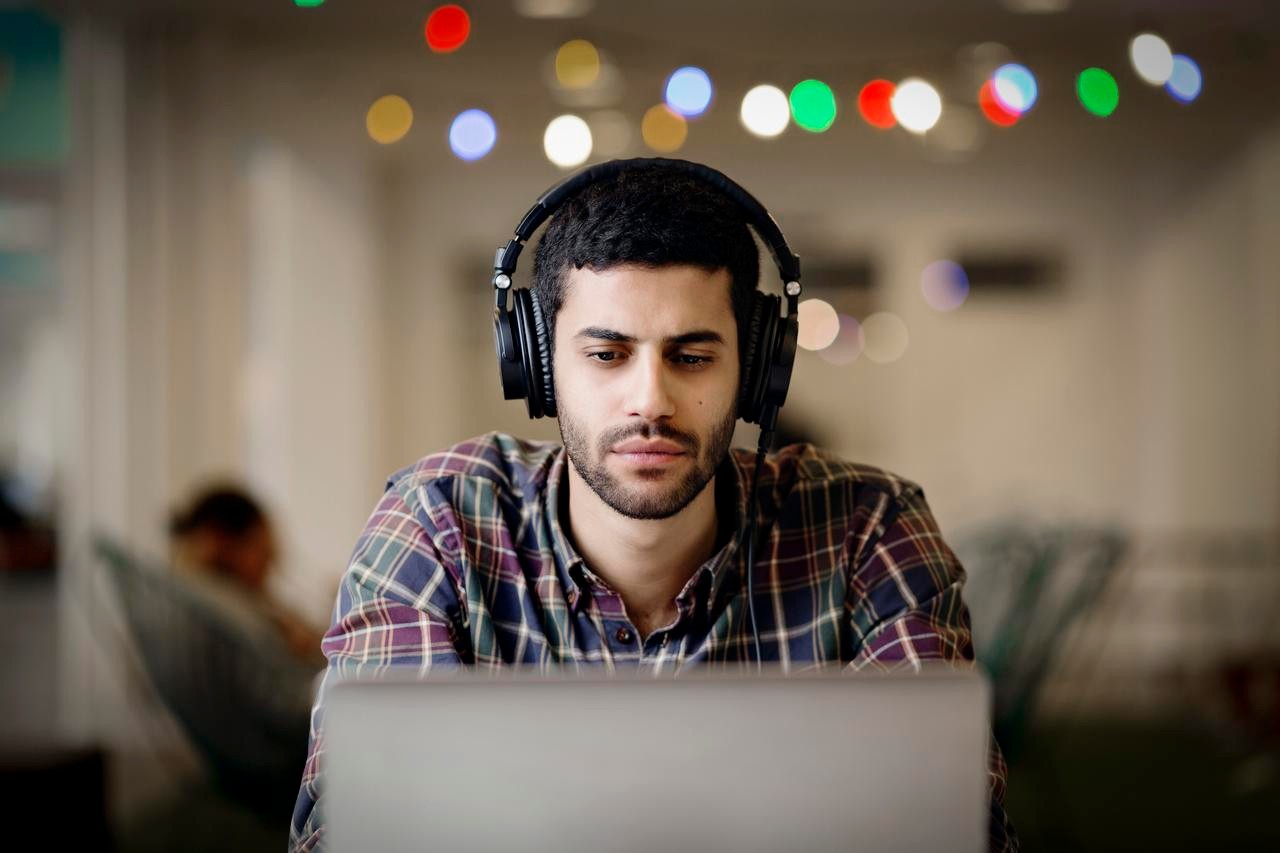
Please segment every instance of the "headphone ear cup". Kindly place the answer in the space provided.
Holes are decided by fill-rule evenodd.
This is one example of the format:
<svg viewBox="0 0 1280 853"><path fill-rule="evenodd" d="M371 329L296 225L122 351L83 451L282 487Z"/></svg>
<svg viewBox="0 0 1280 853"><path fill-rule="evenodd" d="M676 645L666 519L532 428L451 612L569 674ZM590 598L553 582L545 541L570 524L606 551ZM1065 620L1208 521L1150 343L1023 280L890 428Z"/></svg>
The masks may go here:
<svg viewBox="0 0 1280 853"><path fill-rule="evenodd" d="M755 291L752 297L752 308L746 332L739 399L739 417L749 423L758 423L763 409L764 397L774 350L773 340L778 322L781 301L779 297Z"/></svg>
<svg viewBox="0 0 1280 853"><path fill-rule="evenodd" d="M557 417L557 411L555 395L550 333L536 292L528 289L533 321L533 331L536 344L536 358L542 398L542 413L549 417Z"/></svg>
<svg viewBox="0 0 1280 853"><path fill-rule="evenodd" d="M515 320L515 333L525 391L524 397L529 417L534 419L544 415L542 384L538 360L535 322L530 291L525 288L518 288L513 290L513 306L512 310Z"/></svg>
<svg viewBox="0 0 1280 853"><path fill-rule="evenodd" d="M763 405L779 409L784 405L788 392L798 344L798 317L793 314L785 318L778 317L777 325L763 398Z"/></svg>
<svg viewBox="0 0 1280 853"><path fill-rule="evenodd" d="M495 307L494 314L494 339L504 399L524 399L527 394L527 385L518 344L519 340L516 327L515 312L509 308Z"/></svg>

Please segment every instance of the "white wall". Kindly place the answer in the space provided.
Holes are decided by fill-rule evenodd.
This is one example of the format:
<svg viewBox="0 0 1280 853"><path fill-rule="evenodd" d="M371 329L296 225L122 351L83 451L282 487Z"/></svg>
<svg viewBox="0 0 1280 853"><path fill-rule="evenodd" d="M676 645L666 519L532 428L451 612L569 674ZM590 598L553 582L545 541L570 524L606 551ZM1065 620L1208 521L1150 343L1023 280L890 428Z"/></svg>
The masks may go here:
<svg viewBox="0 0 1280 853"><path fill-rule="evenodd" d="M535 196L563 175L542 157L539 137L553 105L525 101L497 67L467 86L505 109L498 149L483 162L465 165L444 153L442 134L454 97L406 56L355 43L349 51L213 30L134 34L87 67L91 96L76 112L97 121L71 185L80 223L73 232L84 419L72 465L93 487L78 503L76 533L103 525L142 549L161 550L166 512L192 487L216 474L241 476L265 495L285 534L291 574L283 585L306 611L322 615L354 541L389 472L445 444L492 428L554 439L554 422L528 423L522 404L501 401L490 335L491 255ZM1010 136L991 131L986 147L967 164L935 163L903 137L860 129L814 138L793 130L770 146L746 138L728 109L699 124L682 155L710 162L741 181L772 209L800 256L869 253L880 274L879 302L909 324L912 346L896 364L833 367L802 353L789 403L837 453L898 471L923 483L945 532L1010 511L1055 518L1107 520L1157 531L1191 527L1275 529L1280 518L1280 402L1277 398L1277 141L1243 118L1199 121L1146 104L1140 119L1103 125L1047 112ZM1051 294L1008 300L976 298L954 315L936 315L919 299L918 276L927 261L972 246L1044 248L1064 259L1063 286ZM371 99L401 85L422 89L415 129L404 143L385 150L368 141L360 118ZM69 609L67 690L92 683L88 638ZM74 603L92 593L73 577Z"/></svg>

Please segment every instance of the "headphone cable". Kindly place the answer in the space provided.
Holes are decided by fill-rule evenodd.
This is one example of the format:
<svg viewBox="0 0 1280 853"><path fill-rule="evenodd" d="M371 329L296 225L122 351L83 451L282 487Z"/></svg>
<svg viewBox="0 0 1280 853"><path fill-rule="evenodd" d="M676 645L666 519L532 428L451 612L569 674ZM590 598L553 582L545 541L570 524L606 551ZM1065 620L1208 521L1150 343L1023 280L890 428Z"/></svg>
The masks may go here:
<svg viewBox="0 0 1280 853"><path fill-rule="evenodd" d="M748 504L748 517L746 529L747 545L747 601L757 672L762 672L762 657L757 619L755 614L754 599L755 532L756 520L758 480L766 452L773 439L773 429L776 422L776 408L772 407L762 420L762 427L759 438Z"/></svg>

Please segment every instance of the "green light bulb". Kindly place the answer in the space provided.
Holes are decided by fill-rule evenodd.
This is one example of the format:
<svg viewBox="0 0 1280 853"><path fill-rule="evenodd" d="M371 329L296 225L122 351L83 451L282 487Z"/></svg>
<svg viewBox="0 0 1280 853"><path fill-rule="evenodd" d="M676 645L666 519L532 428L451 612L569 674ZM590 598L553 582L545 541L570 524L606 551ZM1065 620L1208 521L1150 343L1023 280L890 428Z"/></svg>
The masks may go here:
<svg viewBox="0 0 1280 853"><path fill-rule="evenodd" d="M1092 67L1086 69L1079 74L1077 80L1077 93L1082 106L1092 114L1102 117L1111 115L1117 107L1119 98L1118 86L1113 76L1103 69Z"/></svg>
<svg viewBox="0 0 1280 853"><path fill-rule="evenodd" d="M837 110L835 98L831 88L821 81L810 79L801 82L792 89L789 99L792 115L797 125L810 132L821 133L830 128L834 122Z"/></svg>

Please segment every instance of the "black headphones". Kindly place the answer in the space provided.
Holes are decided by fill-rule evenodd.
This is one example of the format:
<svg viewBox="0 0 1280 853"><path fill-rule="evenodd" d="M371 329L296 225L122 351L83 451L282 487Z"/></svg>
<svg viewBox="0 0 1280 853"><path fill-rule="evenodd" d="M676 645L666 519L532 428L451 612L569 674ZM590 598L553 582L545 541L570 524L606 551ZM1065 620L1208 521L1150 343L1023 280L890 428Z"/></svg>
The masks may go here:
<svg viewBox="0 0 1280 853"><path fill-rule="evenodd" d="M526 241L565 201L589 185L614 176L632 167L659 166L690 175L735 202L744 214L744 219L768 246L781 274L787 302L787 314L781 315L782 298L755 290L744 342L738 416L772 434L778 411L786 399L796 352L798 329L798 300L801 292L799 259L790 250L775 220L754 197L724 174L704 165L679 159L641 158L611 161L592 166L563 181L543 194L518 223L512 239L497 250L492 281L495 291L494 335L504 399L525 399L530 418L557 416L550 342L545 319L534 289L511 287L517 261Z"/></svg>

